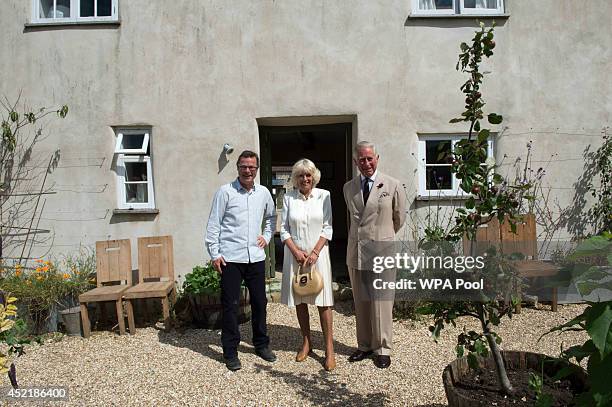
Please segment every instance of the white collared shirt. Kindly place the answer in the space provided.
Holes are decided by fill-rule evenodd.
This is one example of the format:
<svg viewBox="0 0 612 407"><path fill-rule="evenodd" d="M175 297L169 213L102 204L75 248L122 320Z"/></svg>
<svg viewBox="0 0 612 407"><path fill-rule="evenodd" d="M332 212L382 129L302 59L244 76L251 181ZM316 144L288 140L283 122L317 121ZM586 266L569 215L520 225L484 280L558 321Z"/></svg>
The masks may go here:
<svg viewBox="0 0 612 407"><path fill-rule="evenodd" d="M249 263L265 260L265 250L257 246L257 237L262 235L268 243L272 236L272 226L276 217L275 205L268 189L260 184L254 184L252 189L248 192L237 179L230 183L222 186L217 192L213 200L206 230L205 242L210 256L213 260L223 256L226 262ZM262 219L264 225L262 232Z"/></svg>

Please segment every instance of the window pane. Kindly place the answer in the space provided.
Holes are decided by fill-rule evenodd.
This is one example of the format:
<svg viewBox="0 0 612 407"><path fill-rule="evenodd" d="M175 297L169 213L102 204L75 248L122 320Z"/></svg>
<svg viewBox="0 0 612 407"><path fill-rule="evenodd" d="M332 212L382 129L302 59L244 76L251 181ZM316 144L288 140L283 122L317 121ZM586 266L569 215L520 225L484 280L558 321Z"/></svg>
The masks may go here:
<svg viewBox="0 0 612 407"><path fill-rule="evenodd" d="M138 184L125 184L126 190L126 203L148 203L148 191L146 183L140 183Z"/></svg>
<svg viewBox="0 0 612 407"><path fill-rule="evenodd" d="M80 16L83 17L93 17L94 15L94 1L96 0L80 0Z"/></svg>
<svg viewBox="0 0 612 407"><path fill-rule="evenodd" d="M433 190L452 189L451 166L426 166L426 189Z"/></svg>
<svg viewBox="0 0 612 407"><path fill-rule="evenodd" d="M447 164L452 162L451 147L451 140L442 141L436 140L437 141L431 140L433 141L426 141L426 164Z"/></svg>
<svg viewBox="0 0 612 407"><path fill-rule="evenodd" d="M498 0L464 0L464 7L467 8L478 8L497 9L498 7Z"/></svg>
<svg viewBox="0 0 612 407"><path fill-rule="evenodd" d="M143 134L124 134L122 139L122 143L121 148L124 149L141 149L142 147L145 135Z"/></svg>
<svg viewBox="0 0 612 407"><path fill-rule="evenodd" d="M52 18L54 17L53 12L53 0L40 0L39 7L39 18Z"/></svg>
<svg viewBox="0 0 612 407"><path fill-rule="evenodd" d="M112 0L98 0L97 7L97 15L100 16L111 16L111 10Z"/></svg>
<svg viewBox="0 0 612 407"><path fill-rule="evenodd" d="M435 8L438 9L452 9L453 7L453 1L451 0L435 0Z"/></svg>
<svg viewBox="0 0 612 407"><path fill-rule="evenodd" d="M70 0L57 0L56 5L56 18L68 18L71 16L70 5Z"/></svg>
<svg viewBox="0 0 612 407"><path fill-rule="evenodd" d="M126 176L126 181L147 181L147 162L125 162Z"/></svg>

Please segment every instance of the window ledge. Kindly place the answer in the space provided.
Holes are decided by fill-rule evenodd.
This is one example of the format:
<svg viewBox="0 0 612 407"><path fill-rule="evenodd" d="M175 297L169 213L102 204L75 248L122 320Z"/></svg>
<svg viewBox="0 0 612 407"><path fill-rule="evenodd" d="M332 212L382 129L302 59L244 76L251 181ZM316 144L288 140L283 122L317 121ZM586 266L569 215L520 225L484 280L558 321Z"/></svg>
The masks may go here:
<svg viewBox="0 0 612 407"><path fill-rule="evenodd" d="M425 14L412 14L408 16L408 19L471 19L478 18L480 19L484 18L503 19L508 19L510 16L510 14L433 14L429 15Z"/></svg>
<svg viewBox="0 0 612 407"><path fill-rule="evenodd" d="M159 213L159 209L153 208L149 209L115 209L113 210L113 214L157 214Z"/></svg>
<svg viewBox="0 0 612 407"><path fill-rule="evenodd" d="M52 22L53 21L45 22L32 22L24 24L25 28L51 27L66 26L88 26L95 25L118 26L122 25L120 20L111 20L113 21L106 20L103 21L74 21Z"/></svg>
<svg viewBox="0 0 612 407"><path fill-rule="evenodd" d="M461 200L465 200L469 199L472 195L429 195L425 196L421 195L417 195L415 199L415 201L444 201Z"/></svg>

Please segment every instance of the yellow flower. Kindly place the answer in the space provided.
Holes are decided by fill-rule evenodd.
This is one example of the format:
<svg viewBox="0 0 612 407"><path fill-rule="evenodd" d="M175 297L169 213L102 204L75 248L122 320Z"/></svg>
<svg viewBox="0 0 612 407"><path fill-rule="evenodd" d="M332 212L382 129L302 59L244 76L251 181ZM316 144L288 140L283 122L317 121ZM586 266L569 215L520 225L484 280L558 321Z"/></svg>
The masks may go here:
<svg viewBox="0 0 612 407"><path fill-rule="evenodd" d="M31 281L30 280L26 280L26 284L29 285L31 285Z"/></svg>
<svg viewBox="0 0 612 407"><path fill-rule="evenodd" d="M24 267L20 264L16 264L15 266L15 270L18 271L22 269Z"/></svg>
<svg viewBox="0 0 612 407"><path fill-rule="evenodd" d="M35 271L38 273L41 273L42 272L42 268L41 267L37 267Z"/></svg>
<svg viewBox="0 0 612 407"><path fill-rule="evenodd" d="M44 278L41 276L36 276L36 278L39 282L40 281Z"/></svg>
<svg viewBox="0 0 612 407"><path fill-rule="evenodd" d="M45 261L43 262L46 266L50 266L51 264L51 262L49 261Z"/></svg>
<svg viewBox="0 0 612 407"><path fill-rule="evenodd" d="M15 276L19 277L20 276L22 272L20 270L16 270L15 272Z"/></svg>
<svg viewBox="0 0 612 407"><path fill-rule="evenodd" d="M66 279L70 278L70 275L66 273L64 273L63 276L64 279Z"/></svg>
<svg viewBox="0 0 612 407"><path fill-rule="evenodd" d="M49 266L45 265L46 266L42 267L42 271L46 272L49 271Z"/></svg>

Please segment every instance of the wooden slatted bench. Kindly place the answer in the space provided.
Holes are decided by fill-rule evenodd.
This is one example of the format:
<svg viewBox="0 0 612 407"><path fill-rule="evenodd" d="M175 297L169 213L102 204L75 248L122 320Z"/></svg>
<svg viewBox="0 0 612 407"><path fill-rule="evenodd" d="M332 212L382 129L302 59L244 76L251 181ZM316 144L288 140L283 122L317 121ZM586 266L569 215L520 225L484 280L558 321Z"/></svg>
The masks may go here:
<svg viewBox="0 0 612 407"><path fill-rule="evenodd" d="M156 237L146 237L138 238L138 245L139 283L125 291L124 298L127 302L128 323L131 334L135 332L135 326L132 300L136 299L151 298L161 298L164 321L164 326L167 331L170 325L170 303L175 301L176 293L174 279L173 245L172 236L158 236Z"/></svg>
<svg viewBox="0 0 612 407"><path fill-rule="evenodd" d="M96 275L97 287L80 295L79 298L84 337L89 337L91 332L87 304L93 302L99 302L114 301L116 310L120 334L125 334L125 323L123 314L122 297L124 293L131 285L131 248L129 239L116 240L100 241L96 242ZM105 284L119 283L114 285L105 285Z"/></svg>
<svg viewBox="0 0 612 407"><path fill-rule="evenodd" d="M480 248L489 245L499 248L502 252L507 254L514 253L521 253L526 259L513 262L520 277L531 279L554 276L559 272L559 268L553 264L538 260L537 240L535 214L526 214L522 216L522 221L517 223L517 228L516 233L512 232L509 222L504 222L501 228L499 222L496 217L488 223L479 227L477 231L475 241ZM552 311L556 312L558 308L558 296L557 287L551 288L551 305ZM464 253L470 253L470 247L471 243L468 239L463 239ZM521 305L519 300L515 312L520 313ZM519 298L522 293L519 286L518 292Z"/></svg>

